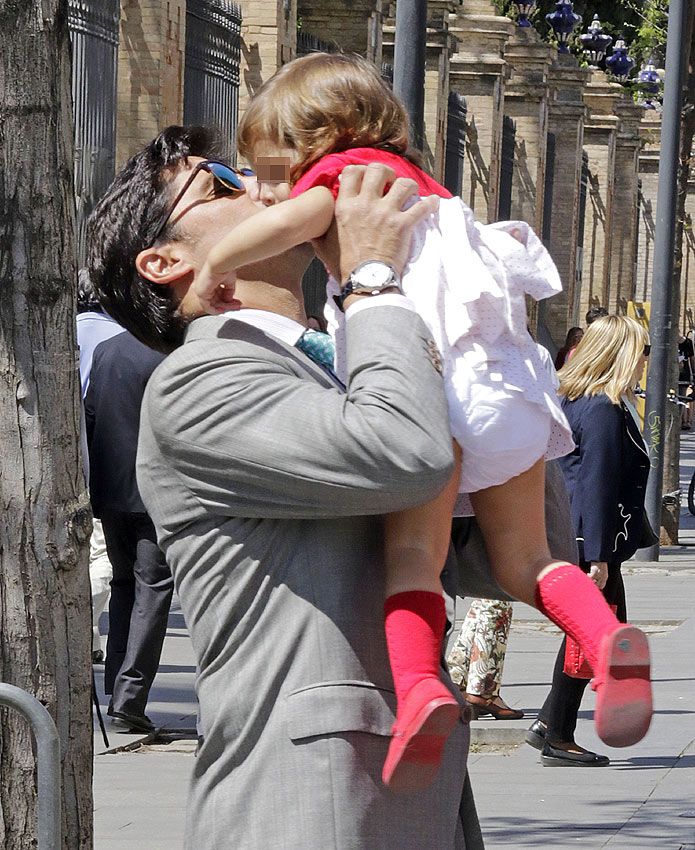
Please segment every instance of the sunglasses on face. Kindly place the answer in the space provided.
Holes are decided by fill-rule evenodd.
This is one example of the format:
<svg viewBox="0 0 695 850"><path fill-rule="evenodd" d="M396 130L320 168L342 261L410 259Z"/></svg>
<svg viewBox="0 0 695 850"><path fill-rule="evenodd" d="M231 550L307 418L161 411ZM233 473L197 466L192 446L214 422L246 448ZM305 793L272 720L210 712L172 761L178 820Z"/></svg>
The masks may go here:
<svg viewBox="0 0 695 850"><path fill-rule="evenodd" d="M218 161L210 160L204 160L193 168L184 184L174 199L168 206L158 225L154 235L148 244L154 245L162 233L176 207L200 171L207 171L213 178L213 187L216 194L229 194L236 196L244 194L246 189L240 176L252 176L254 172L250 169L237 169Z"/></svg>
<svg viewBox="0 0 695 850"><path fill-rule="evenodd" d="M651 350L651 346L652 345L649 344L645 345L643 350L643 354L645 357L649 357Z"/></svg>

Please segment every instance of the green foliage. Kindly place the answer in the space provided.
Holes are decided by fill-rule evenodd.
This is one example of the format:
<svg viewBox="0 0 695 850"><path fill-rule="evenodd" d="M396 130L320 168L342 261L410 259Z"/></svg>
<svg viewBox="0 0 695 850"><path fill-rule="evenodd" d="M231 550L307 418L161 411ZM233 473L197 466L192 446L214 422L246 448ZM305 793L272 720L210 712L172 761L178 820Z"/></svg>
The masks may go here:
<svg viewBox="0 0 695 850"><path fill-rule="evenodd" d="M573 53L579 53L580 49L578 38L579 34L586 31L594 15L598 14L604 30L616 40L621 35L626 39L632 56L639 62L653 53L658 60L662 60L666 36L666 25L668 10L668 0L574 0L574 11L582 17L582 21L575 32L575 37L571 46ZM546 15L554 11L556 5L555 0L538 0L536 7L530 17L536 29L546 41L553 41L553 33L545 19ZM516 4L510 0L493 0L498 12L516 18Z"/></svg>

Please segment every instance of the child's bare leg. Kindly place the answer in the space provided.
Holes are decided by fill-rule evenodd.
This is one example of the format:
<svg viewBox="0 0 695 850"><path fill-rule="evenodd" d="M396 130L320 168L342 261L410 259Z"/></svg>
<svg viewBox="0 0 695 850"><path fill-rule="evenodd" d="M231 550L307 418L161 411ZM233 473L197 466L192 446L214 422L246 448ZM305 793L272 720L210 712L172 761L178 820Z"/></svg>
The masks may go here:
<svg viewBox="0 0 695 850"><path fill-rule="evenodd" d="M535 606L536 583L543 574L559 564L552 559L548 549L545 522L545 504L544 500L545 464L541 458L529 470L501 485L484 489L470 495L478 524L482 532L494 577L505 591L519 600Z"/></svg>
<svg viewBox="0 0 695 850"><path fill-rule="evenodd" d="M444 565L450 544L452 515L460 478L460 448L455 444L457 459L456 469L449 483L439 496L426 504L385 516L386 597L399 593L417 590L441 593L440 575Z"/></svg>
<svg viewBox="0 0 695 850"><path fill-rule="evenodd" d="M638 629L621 626L596 585L576 566L554 560L549 553L545 529L544 462L540 460L526 472L502 485L471 494L471 499L484 540L494 575L500 585L511 595L538 608L581 646L592 668L597 691L596 726L602 741L613 746L626 746L640 740L648 729L651 716L651 692L649 682L649 653L646 638Z"/></svg>
<svg viewBox="0 0 695 850"><path fill-rule="evenodd" d="M445 606L439 577L445 561L450 541L452 512L460 478L460 462L448 485L438 497L425 505L387 516L385 530L386 591L385 612L386 641L397 700L397 712L392 739L383 770L383 780L394 791L414 791L429 784L436 775L446 739L459 717L459 703L440 679L441 644L446 620ZM461 452L456 445L457 459Z"/></svg>

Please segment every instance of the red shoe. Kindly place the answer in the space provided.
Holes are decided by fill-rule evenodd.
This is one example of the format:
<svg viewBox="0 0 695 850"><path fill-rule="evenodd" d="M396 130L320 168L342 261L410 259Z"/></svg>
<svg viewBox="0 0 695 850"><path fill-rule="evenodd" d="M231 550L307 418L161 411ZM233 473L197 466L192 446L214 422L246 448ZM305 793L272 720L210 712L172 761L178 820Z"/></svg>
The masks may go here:
<svg viewBox="0 0 695 850"><path fill-rule="evenodd" d="M624 626L604 637L601 645L598 667L592 685L597 694L597 699L594 720L597 733L603 742L612 747L626 747L638 742L645 736L650 725L652 713L652 698L650 678L650 654L646 635L639 629L632 626Z"/></svg>
<svg viewBox="0 0 695 850"><path fill-rule="evenodd" d="M428 786L434 779L439 768L445 743L460 717L460 705L452 694L438 678L426 678L413 686L402 703L392 731L392 738L382 772L383 782L393 791L401 793L415 792Z"/></svg>

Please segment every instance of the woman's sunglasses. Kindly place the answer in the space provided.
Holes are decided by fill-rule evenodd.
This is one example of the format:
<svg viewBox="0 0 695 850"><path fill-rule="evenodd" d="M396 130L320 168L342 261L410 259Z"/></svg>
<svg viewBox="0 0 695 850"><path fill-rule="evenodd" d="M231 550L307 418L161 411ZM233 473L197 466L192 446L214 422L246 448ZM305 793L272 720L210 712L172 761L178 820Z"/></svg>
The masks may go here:
<svg viewBox="0 0 695 850"><path fill-rule="evenodd" d="M203 170L211 174L215 183L219 185L226 193L230 193L235 196L245 194L246 188L240 176L252 176L254 172L250 169L237 169L218 161L210 160L205 160L195 165L181 189L168 207L159 222L154 235L149 242L150 246L154 245L161 235L173 212L199 172Z"/></svg>
<svg viewBox="0 0 695 850"><path fill-rule="evenodd" d="M652 345L649 344L645 345L643 350L643 354L645 357L649 357L651 350L651 346Z"/></svg>

